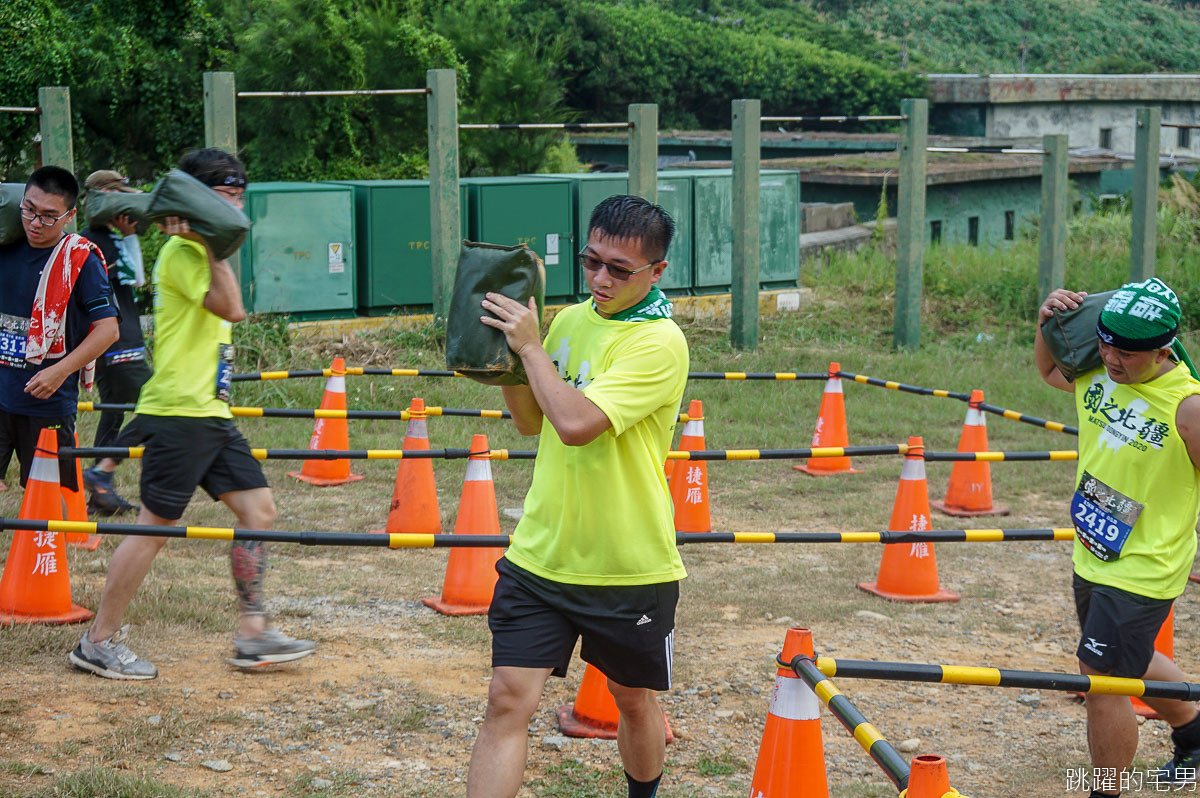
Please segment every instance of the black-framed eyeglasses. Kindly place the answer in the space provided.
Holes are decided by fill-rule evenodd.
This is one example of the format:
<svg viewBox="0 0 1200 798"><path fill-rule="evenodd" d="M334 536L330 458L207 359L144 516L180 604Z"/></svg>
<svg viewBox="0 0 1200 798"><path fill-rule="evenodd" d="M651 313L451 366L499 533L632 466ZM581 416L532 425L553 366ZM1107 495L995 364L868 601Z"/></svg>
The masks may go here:
<svg viewBox="0 0 1200 798"><path fill-rule="evenodd" d="M613 279L619 281L626 281L632 276L644 271L661 262L657 260L632 270L617 266L600 260L591 255L585 248L578 253L578 261L580 266L589 271L598 271L602 267L606 268Z"/></svg>
<svg viewBox="0 0 1200 798"><path fill-rule="evenodd" d="M23 219L30 221L36 220L43 226L49 227L56 224L72 212L73 208L68 210L62 214L57 216L38 213L35 209L23 204L20 207L20 213Z"/></svg>

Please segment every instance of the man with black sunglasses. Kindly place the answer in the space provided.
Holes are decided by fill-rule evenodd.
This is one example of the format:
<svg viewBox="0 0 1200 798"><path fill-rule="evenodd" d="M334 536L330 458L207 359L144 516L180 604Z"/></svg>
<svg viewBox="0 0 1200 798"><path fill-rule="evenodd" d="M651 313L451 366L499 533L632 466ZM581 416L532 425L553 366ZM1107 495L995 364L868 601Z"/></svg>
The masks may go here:
<svg viewBox="0 0 1200 798"><path fill-rule="evenodd" d="M0 385L0 477L7 470L14 450L19 460L21 485L28 479L40 430L56 428L59 447L73 446L79 375L90 385L91 365L118 337L117 313L103 262L92 244L65 229L74 217L79 184L70 172L57 166L44 166L31 173L19 209L24 235L23 239L0 248ZM72 459L59 460L59 484L77 490L76 469Z"/></svg>
<svg viewBox="0 0 1200 798"><path fill-rule="evenodd" d="M468 798L512 798L520 788L525 764L528 726L549 675L565 676L576 641L582 638L581 657L604 673L620 714L617 739L631 798L653 798L662 776L666 729L655 691L670 689L675 609L685 571L675 543L673 511L662 468L672 437L688 372L688 347L682 332L671 318L671 304L656 285L663 273L675 224L663 209L637 196L614 196L598 204L590 219L588 241L578 257L592 298L557 314L543 343L534 299L527 306L498 294L488 293L481 322L504 332L510 348L521 358L530 384L502 389L518 431L540 437L532 485L511 547L496 565L499 575L489 613L493 671L486 715L473 750L468 779Z"/></svg>

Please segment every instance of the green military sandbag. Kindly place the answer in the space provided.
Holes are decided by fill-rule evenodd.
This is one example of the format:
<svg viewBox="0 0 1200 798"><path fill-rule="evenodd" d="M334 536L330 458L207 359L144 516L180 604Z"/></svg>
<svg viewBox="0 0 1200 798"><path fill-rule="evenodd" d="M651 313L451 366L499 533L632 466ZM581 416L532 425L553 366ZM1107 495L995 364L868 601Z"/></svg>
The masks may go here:
<svg viewBox="0 0 1200 798"><path fill-rule="evenodd" d="M251 225L249 219L238 209L211 188L185 172L175 169L159 181L151 193L146 216L155 221L172 216L187 219L192 230L205 240L217 260L226 259L240 248Z"/></svg>
<svg viewBox="0 0 1200 798"><path fill-rule="evenodd" d="M536 298L539 321L544 308L545 272L542 260L525 245L509 247L464 241L460 254L447 323L446 367L482 383L492 385L518 385L528 383L519 357L508 346L503 332L482 323L479 318L487 313L481 306L487 292L499 293L527 305L531 296Z"/></svg>
<svg viewBox="0 0 1200 798"><path fill-rule="evenodd" d="M1076 309L1064 311L1055 310L1053 316L1041 325L1043 339L1057 367L1067 381L1074 382L1077 376L1099 367L1103 363L1099 354L1097 327L1102 310L1115 291L1086 295Z"/></svg>
<svg viewBox="0 0 1200 798"><path fill-rule="evenodd" d="M6 245L16 243L24 239L25 234L20 213L20 206L24 196L25 185L17 183L2 183L0 187L0 245Z"/></svg>
<svg viewBox="0 0 1200 798"><path fill-rule="evenodd" d="M114 217L125 215L135 222L137 235L144 235L151 224L147 214L151 194L143 192L137 193L111 191L107 192L91 190L86 194L84 205L88 224L100 227L107 225Z"/></svg>

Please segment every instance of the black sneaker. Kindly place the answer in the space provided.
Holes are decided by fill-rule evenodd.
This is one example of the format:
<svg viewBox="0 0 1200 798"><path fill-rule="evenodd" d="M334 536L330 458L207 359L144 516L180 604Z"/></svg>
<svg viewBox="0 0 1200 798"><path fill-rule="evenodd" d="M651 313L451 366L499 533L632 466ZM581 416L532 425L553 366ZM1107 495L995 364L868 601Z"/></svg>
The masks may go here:
<svg viewBox="0 0 1200 798"><path fill-rule="evenodd" d="M129 512L138 512L140 508L121 497L115 490L112 473L105 472L94 466L83 471L83 482L89 493L89 498L87 504L89 511L102 515L114 516Z"/></svg>
<svg viewBox="0 0 1200 798"><path fill-rule="evenodd" d="M1156 774L1160 782L1174 784L1193 784L1197 782L1197 776L1200 771L1200 748L1183 749L1176 741L1173 757L1161 766Z"/></svg>

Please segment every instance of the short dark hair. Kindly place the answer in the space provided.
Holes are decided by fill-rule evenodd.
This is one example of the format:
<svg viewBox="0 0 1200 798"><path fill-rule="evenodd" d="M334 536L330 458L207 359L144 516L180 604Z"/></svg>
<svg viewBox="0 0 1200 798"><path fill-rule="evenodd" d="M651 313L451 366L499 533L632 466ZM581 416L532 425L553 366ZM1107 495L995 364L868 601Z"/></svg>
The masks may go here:
<svg viewBox="0 0 1200 798"><path fill-rule="evenodd" d="M49 194L57 196L63 199L68 210L74 208L78 197L79 189L78 181L70 171L61 167L51 165L47 165L39 168L31 174L26 184L26 192L32 185Z"/></svg>
<svg viewBox="0 0 1200 798"><path fill-rule="evenodd" d="M588 231L589 238L594 230L607 237L620 240L639 241L644 252L657 262L665 258L675 231L675 222L667 211L660 206L652 203L641 197L632 195L617 195L605 199L596 206L590 217Z"/></svg>
<svg viewBox="0 0 1200 798"><path fill-rule="evenodd" d="M187 153L179 162L179 169L211 187L227 185L243 187L247 181L244 165L237 157L221 149L209 147Z"/></svg>

